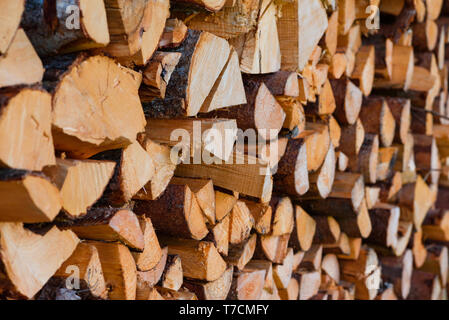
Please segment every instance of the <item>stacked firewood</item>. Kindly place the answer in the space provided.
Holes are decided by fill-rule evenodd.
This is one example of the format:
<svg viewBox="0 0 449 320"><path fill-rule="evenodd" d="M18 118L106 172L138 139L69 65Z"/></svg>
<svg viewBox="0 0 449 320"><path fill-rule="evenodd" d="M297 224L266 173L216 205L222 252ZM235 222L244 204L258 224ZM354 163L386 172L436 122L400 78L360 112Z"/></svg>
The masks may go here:
<svg viewBox="0 0 449 320"><path fill-rule="evenodd" d="M0 5L0 299L249 300L447 299L449 261L449 1L435 0L49 0L1 0Z"/></svg>

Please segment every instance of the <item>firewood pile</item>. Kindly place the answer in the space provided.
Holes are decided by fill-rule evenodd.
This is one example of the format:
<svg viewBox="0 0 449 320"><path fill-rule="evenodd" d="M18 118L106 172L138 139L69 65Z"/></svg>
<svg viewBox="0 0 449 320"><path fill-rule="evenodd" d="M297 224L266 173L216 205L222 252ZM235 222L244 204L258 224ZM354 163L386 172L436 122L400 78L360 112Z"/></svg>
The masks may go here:
<svg viewBox="0 0 449 320"><path fill-rule="evenodd" d="M71 300L103 299L148 300L374 300L444 300L448 299L449 187L449 0L0 0L0 299Z"/></svg>

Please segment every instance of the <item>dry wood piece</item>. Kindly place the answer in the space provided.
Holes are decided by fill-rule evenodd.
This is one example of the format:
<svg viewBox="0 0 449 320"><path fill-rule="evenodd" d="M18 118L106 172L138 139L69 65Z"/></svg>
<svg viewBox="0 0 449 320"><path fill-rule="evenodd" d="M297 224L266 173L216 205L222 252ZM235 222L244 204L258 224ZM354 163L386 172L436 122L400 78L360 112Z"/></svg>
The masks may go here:
<svg viewBox="0 0 449 320"><path fill-rule="evenodd" d="M432 209L434 210L429 210L423 222L422 229L424 237L431 240L438 241L442 241L444 242L449 240L449 211L442 209Z"/></svg>
<svg viewBox="0 0 449 320"><path fill-rule="evenodd" d="M136 292L137 296L144 296L148 294L148 288L153 287L159 282L162 275L164 271L167 260L168 254L168 247L164 247L161 251L162 254L160 259L157 263L152 269L145 271L137 271L137 290Z"/></svg>
<svg viewBox="0 0 449 320"><path fill-rule="evenodd" d="M220 221L229 214L237 201L237 199L235 196L219 191L215 191L216 214L216 221Z"/></svg>
<svg viewBox="0 0 449 320"><path fill-rule="evenodd" d="M102 202L108 202L114 205L123 205L128 201L142 188L151 180L155 172L155 168L151 155L136 141L125 148L107 151L96 155L93 159L102 160L112 160L116 162L114 174L105 191L103 197Z"/></svg>
<svg viewBox="0 0 449 320"><path fill-rule="evenodd" d="M356 56L355 64L355 68L351 76L352 79L357 81L359 85L360 89L365 96L369 96L371 92L373 84L374 79L375 59L375 50L374 46L362 46L358 52Z"/></svg>
<svg viewBox="0 0 449 320"><path fill-rule="evenodd" d="M228 256L229 246L230 223L230 215L228 215L221 220L221 221L216 223L213 227L211 231L206 239L212 241L216 247L219 253L224 256Z"/></svg>
<svg viewBox="0 0 449 320"><path fill-rule="evenodd" d="M203 160L211 162L213 161L212 157L216 157L221 160L227 161L232 153L234 144L237 137L237 126L235 120L221 119L212 119L148 119L145 131L145 139L150 139L155 142L177 148L173 152L181 149L182 153L181 158L185 163L189 163L190 157L195 164L195 162Z"/></svg>
<svg viewBox="0 0 449 320"><path fill-rule="evenodd" d="M80 243L72 254L61 266L56 272L53 277L68 280L69 277L75 275L75 278L71 278L71 284L75 289L86 290L95 298L107 298L107 290L101 264L98 251L94 245L84 243ZM79 272L78 271L74 273L75 268L78 268Z"/></svg>
<svg viewBox="0 0 449 320"><path fill-rule="evenodd" d="M243 271L251 272L261 270L265 271L265 275L264 290L268 292L271 295L275 295L277 291L277 288L274 282L273 273L272 263L270 261L262 260L257 260L253 259L246 265Z"/></svg>
<svg viewBox="0 0 449 320"><path fill-rule="evenodd" d="M183 284L186 288L195 293L199 300L225 300L228 295L229 291L231 287L233 276L233 267L228 267L221 277L214 281L209 282L186 279Z"/></svg>
<svg viewBox="0 0 449 320"><path fill-rule="evenodd" d="M323 258L321 268L322 266L322 271L326 274L334 281L337 283L341 282L340 281L340 269L337 257L333 254L326 254Z"/></svg>
<svg viewBox="0 0 449 320"><path fill-rule="evenodd" d="M422 51L433 51L437 43L438 35L438 27L435 21L427 19L425 22L421 23L415 24L413 28L413 45L417 50Z"/></svg>
<svg viewBox="0 0 449 320"><path fill-rule="evenodd" d="M146 184L143 188L134 195L134 199L147 200L154 200L160 196L164 191L173 177L176 166L176 163L172 161L171 154L171 150L169 147L161 145L149 139L145 138L142 144L144 148L151 157L155 171L151 181Z"/></svg>
<svg viewBox="0 0 449 320"><path fill-rule="evenodd" d="M321 123L313 123L309 121L306 124L306 130L310 130L314 133L305 137L307 156L307 165L308 171L315 171L319 169L323 163L328 153L330 144L331 142L329 128L327 124Z"/></svg>
<svg viewBox="0 0 449 320"><path fill-rule="evenodd" d="M323 247L324 253L329 254L350 255L351 253L350 238L343 232L341 232L339 238L337 242L333 244L324 244Z"/></svg>
<svg viewBox="0 0 449 320"><path fill-rule="evenodd" d="M187 185L193 193L194 193L199 206L210 224L215 224L216 219L215 216L215 192L213 186L212 180L202 179L198 179L178 178L176 177L171 180L170 184L183 185Z"/></svg>
<svg viewBox="0 0 449 320"><path fill-rule="evenodd" d="M230 214L229 243L235 245L240 244L248 238L250 234L252 228L254 224L254 219L244 201L238 200L232 210Z"/></svg>
<svg viewBox="0 0 449 320"><path fill-rule="evenodd" d="M332 244L337 242L340 236L340 228L337 221L332 217L316 216L314 219L316 223L316 230L313 241L314 244Z"/></svg>
<svg viewBox="0 0 449 320"><path fill-rule="evenodd" d="M330 80L334 95L336 104L336 109L334 115L340 124L347 125L353 125L356 121L358 117L362 103L363 98L360 89L356 86L348 79L343 78L338 80Z"/></svg>
<svg viewBox="0 0 449 320"><path fill-rule="evenodd" d="M105 5L103 1L99 0L78 0L74 1L58 0L50 2L35 0L27 0L23 18L22 19L22 26L25 30L39 55L45 56L107 46L110 40ZM71 17L73 10L73 6L76 6L79 12L77 17Z"/></svg>
<svg viewBox="0 0 449 320"><path fill-rule="evenodd" d="M294 209L291 200L287 197L281 197L273 196L270 202L270 205L272 208L271 235L274 236L289 234L292 232L294 225Z"/></svg>
<svg viewBox="0 0 449 320"><path fill-rule="evenodd" d="M254 202L247 200L243 200L250 212L254 220L254 229L260 234L269 234L271 231L272 217L273 211L272 207L267 204Z"/></svg>
<svg viewBox="0 0 449 320"><path fill-rule="evenodd" d="M48 178L42 174L22 170L0 169L0 193L2 200L0 204L0 221L7 222L25 222L29 223L46 222L52 221L56 216L61 208L61 200L60 195L56 186L52 184Z"/></svg>
<svg viewBox="0 0 449 320"><path fill-rule="evenodd" d="M255 129L260 136L267 141L276 138L283 125L286 115L282 108L268 88L260 79L247 79L244 83L246 94L247 103L239 106L223 109L216 110L205 115L209 118L218 118L235 119L237 122L237 127L244 131L248 129Z"/></svg>
<svg viewBox="0 0 449 320"><path fill-rule="evenodd" d="M143 235L144 247L142 252L131 252L136 262L137 270L142 271L147 271L154 268L158 264L162 257L162 253L161 248L154 229L150 218L146 217L139 217L139 222Z"/></svg>
<svg viewBox="0 0 449 320"><path fill-rule="evenodd" d="M367 238L371 232L372 228L368 210L366 205L366 201L364 200L361 205L357 211L357 216L355 217L339 218L337 219L342 231L346 233L348 236L356 238Z"/></svg>
<svg viewBox="0 0 449 320"><path fill-rule="evenodd" d="M127 146L135 140L138 132L144 131L145 120L138 94L138 89L141 82L141 75L130 69L122 67L109 58L102 56L94 56L84 59L82 55L73 61L71 56L63 56L52 59L46 67L47 71L45 78L49 87L53 90L52 129L56 149L67 152L73 158L87 158L102 151L114 149ZM103 82L104 78L110 81Z"/></svg>
<svg viewBox="0 0 449 320"><path fill-rule="evenodd" d="M362 145L360 149L358 157L352 161L350 161L350 170L353 171L362 173L366 181L371 183L375 183L377 179L378 152L379 146L379 139L378 135L372 134L366 134Z"/></svg>
<svg viewBox="0 0 449 320"><path fill-rule="evenodd" d="M297 205L295 207L295 221L291 236L289 241L289 245L296 251L300 250L307 251L311 248L313 240L315 235L316 229L316 223L314 219L303 209Z"/></svg>
<svg viewBox="0 0 449 320"><path fill-rule="evenodd" d="M116 164L112 161L82 160L57 159L55 166L45 168L46 175L50 177L53 182L59 189L62 200L62 209L72 217L76 217L86 213L89 208L100 198L113 175Z"/></svg>
<svg viewBox="0 0 449 320"><path fill-rule="evenodd" d="M168 255L164 271L161 277L160 284L163 288L169 289L171 290L178 291L181 287L183 283L183 275L181 261L180 257L177 255Z"/></svg>
<svg viewBox="0 0 449 320"><path fill-rule="evenodd" d="M441 287L439 279L437 275L431 273L418 270L414 269L412 274L411 285L410 293L407 299L410 300L436 300L439 298L441 291Z"/></svg>
<svg viewBox="0 0 449 320"><path fill-rule="evenodd" d="M157 51L148 63L143 71L143 84L139 91L141 101L146 102L150 101L155 98L165 98L166 88L172 74L181 57L181 53L175 52L167 52Z"/></svg>
<svg viewBox="0 0 449 320"><path fill-rule="evenodd" d="M355 283L356 289L356 299L366 299L370 300L374 299L377 294L378 286L380 279L380 270L378 266L378 259L377 255L373 249L366 247L361 250L358 260L340 260L341 276L343 280Z"/></svg>
<svg viewBox="0 0 449 320"><path fill-rule="evenodd" d="M51 131L51 95L40 89L11 87L0 90L1 103L0 101L0 135L2 139L0 150L0 165L13 168L32 170L42 170L43 166L55 164L55 159L52 134ZM22 137L18 141L16 137Z"/></svg>
<svg viewBox="0 0 449 320"><path fill-rule="evenodd" d="M419 230L428 211L434 203L434 198L432 197L431 190L428 186L419 175L416 181L417 182L404 185L398 195L398 199L399 205L403 207L402 214L401 212L402 219L410 221L414 223L415 227Z"/></svg>
<svg viewBox="0 0 449 320"><path fill-rule="evenodd" d="M12 86L17 85L26 84L30 85L41 81L44 74L44 70L43 65L40 59L26 35L23 29L18 29L6 53L0 57L0 87Z"/></svg>
<svg viewBox="0 0 449 320"><path fill-rule="evenodd" d="M145 65L158 46L160 38L164 30L165 22L169 15L169 1L165 0L154 0L142 1L134 0L130 1L112 0L106 0L105 3L109 32L111 39L110 43L104 50L109 54L117 58L126 64L133 63L140 65Z"/></svg>
<svg viewBox="0 0 449 320"><path fill-rule="evenodd" d="M257 243L256 250L254 254L255 258L260 259L267 259L275 263L282 263L282 262L287 254L288 249L288 245L290 234L280 235L282 236L261 235Z"/></svg>
<svg viewBox="0 0 449 320"><path fill-rule="evenodd" d="M295 98L287 96L280 96L275 98L279 104L280 104L286 115L285 121L284 122L283 127L291 131L294 130L298 131L299 134L304 131L306 122L304 110L301 103L300 104L299 98Z"/></svg>
<svg viewBox="0 0 449 320"><path fill-rule="evenodd" d="M299 300L308 300L318 293L321 282L321 273L318 271L302 271L293 273L293 277L298 281L299 285Z"/></svg>
<svg viewBox="0 0 449 320"><path fill-rule="evenodd" d="M355 124L342 127L341 134L340 142L339 146L337 150L341 151L348 157L349 161L355 161L350 159L356 158L364 141L365 137L365 133L361 120L357 119Z"/></svg>
<svg viewBox="0 0 449 320"><path fill-rule="evenodd" d="M264 202L268 202L271 198L273 183L270 171L270 165L261 160L249 155L243 155L238 152L234 152L228 162L216 164L213 163L209 164L204 163L200 164L179 164L176 169L175 174L178 176L195 178L212 179L215 186L238 192L253 197L259 198Z"/></svg>
<svg viewBox="0 0 449 320"><path fill-rule="evenodd" d="M0 27L0 55L2 55L6 52L12 41L18 28L21 21L22 14L24 10L25 4L25 0L6 0L8 1L3 1L0 8L2 13L0 17L1 22Z"/></svg>
<svg viewBox="0 0 449 320"><path fill-rule="evenodd" d="M318 171L309 175L309 179L310 187L308 194L312 196L317 195L324 199L328 197L331 192L334 181L336 166L336 160L334 147L332 142L331 142L327 153L323 163Z"/></svg>
<svg viewBox="0 0 449 320"><path fill-rule="evenodd" d="M232 284L227 297L227 300L257 300L261 297L265 281L266 270L256 270L254 271L246 271L234 272Z"/></svg>
<svg viewBox="0 0 449 320"><path fill-rule="evenodd" d="M270 92L275 96L282 96L299 97L299 86L297 73L283 70L273 73L259 75L243 74L243 78L245 82L247 81L262 82L266 85Z"/></svg>
<svg viewBox="0 0 449 320"><path fill-rule="evenodd" d="M303 139L289 139L284 155L279 162L276 174L274 177L275 182L275 186L278 191L282 191L291 195L303 195L309 190L308 166L307 151L308 149Z"/></svg>
<svg viewBox="0 0 449 320"><path fill-rule="evenodd" d="M348 238L350 250L350 253L346 255L342 254L338 254L338 259L345 260L349 259L350 260L357 260L359 256L361 248L362 243L362 239L360 238Z"/></svg>
<svg viewBox="0 0 449 320"><path fill-rule="evenodd" d="M396 123L395 130L395 135L394 140L395 142L405 144L407 139L407 136L409 132L411 120L411 104L409 99L400 98L394 97L387 97L386 100L388 106L394 118Z"/></svg>
<svg viewBox="0 0 449 320"><path fill-rule="evenodd" d="M0 291L5 295L14 298L19 298L24 297L30 299L38 292L60 267L72 254L78 244L79 240L73 232L69 231L60 231L55 226L43 235L36 234L29 230L25 229L21 223L0 223L0 245L2 253L1 261L2 263L2 288Z"/></svg>
<svg viewBox="0 0 449 320"><path fill-rule="evenodd" d="M240 68L242 72L251 74L268 73L279 71L281 64L281 53L278 37L278 28L276 23L278 7L276 3L266 0L252 2L255 6L260 6L260 12L257 23L257 27L249 32L231 40L231 44L235 47L240 57ZM241 22L236 23L241 25Z"/></svg>
<svg viewBox="0 0 449 320"><path fill-rule="evenodd" d="M136 201L134 208L135 214L144 215L150 218L154 227L160 232L167 235L180 237L191 238L198 240L203 239L208 233L206 225L206 219L202 212L195 195L187 185L170 184L165 191L157 200L149 201Z"/></svg>
<svg viewBox="0 0 449 320"><path fill-rule="evenodd" d="M237 245L231 246L229 250L228 254L225 260L228 264L235 266L239 270L243 270L248 262L252 259L256 247L257 235L253 234L249 239Z"/></svg>
<svg viewBox="0 0 449 320"><path fill-rule="evenodd" d="M380 262L382 269L382 277L383 281L393 284L394 291L399 298L405 299L408 297L410 290L412 273L413 271L413 256L411 250L407 250L403 255L399 257L389 256L383 256L380 258Z"/></svg>
<svg viewBox="0 0 449 320"><path fill-rule="evenodd" d="M285 4L282 7L281 16L278 21L278 27L280 36L279 40L282 57L282 70L302 71L306 65L313 51L328 27L328 21L326 12L321 2L317 0L309 1L301 0L297 2Z"/></svg>
<svg viewBox="0 0 449 320"><path fill-rule="evenodd" d="M377 134L379 135L379 139L383 146L388 147L392 144L395 133L396 125L395 120L385 99L375 97L372 97L364 99L362 107L360 114L360 118L366 133Z"/></svg>
<svg viewBox="0 0 449 320"><path fill-rule="evenodd" d="M74 220L66 219L58 219L57 224L60 228L69 229L76 233L82 239L113 241L120 241L132 248L139 250L143 250L145 245L144 238L137 216L132 211L124 209L102 208L91 208L85 216Z"/></svg>
<svg viewBox="0 0 449 320"><path fill-rule="evenodd" d="M237 105L244 104L247 102L243 83L239 65L238 54L233 48L226 63L217 79L208 96L205 100L199 112L209 112L221 108Z"/></svg>
<svg viewBox="0 0 449 320"><path fill-rule="evenodd" d="M399 223L400 213L400 208L396 206L391 205L382 203L378 203L373 208L369 210L372 228L370 235L367 239L370 242L387 247L396 247L398 239L397 236Z"/></svg>
<svg viewBox="0 0 449 320"><path fill-rule="evenodd" d="M160 238L161 242L168 246L168 250L169 254L176 254L181 257L183 272L185 277L201 280L214 281L221 277L226 269L226 263L221 257L216 248L212 242L203 241L199 242L194 240L190 240L169 238Z"/></svg>
<svg viewBox="0 0 449 320"><path fill-rule="evenodd" d="M323 246L321 245L312 245L310 249L306 251L302 260L300 264L299 265L299 269L305 269L311 271L316 271L320 270L322 261L322 256Z"/></svg>
<svg viewBox="0 0 449 320"><path fill-rule="evenodd" d="M188 35L180 47L177 48L173 51L183 54L172 74L166 90L166 94L165 99L155 99L149 103L145 104L145 111L147 115L156 118L164 118L178 116L193 116L197 115L223 69L227 61L230 54L230 48L228 43L224 40L210 33L189 30Z"/></svg>
<svg viewBox="0 0 449 320"><path fill-rule="evenodd" d="M447 284L448 276L448 250L446 246L435 244L426 247L427 253L426 259L424 263L420 268L420 270L432 273L438 275L442 285L444 288Z"/></svg>
<svg viewBox="0 0 449 320"><path fill-rule="evenodd" d="M135 300L136 296L137 276L136 266L135 265L134 260L128 248L122 244L114 243L106 243L98 241L87 241L86 243L95 246L98 251L107 287L110 288L108 295L110 300Z"/></svg>
<svg viewBox="0 0 449 320"><path fill-rule="evenodd" d="M187 35L188 30L186 26L181 20L175 19L166 19L165 27L159 42L159 48L163 49L164 48L169 48L178 46L183 42Z"/></svg>

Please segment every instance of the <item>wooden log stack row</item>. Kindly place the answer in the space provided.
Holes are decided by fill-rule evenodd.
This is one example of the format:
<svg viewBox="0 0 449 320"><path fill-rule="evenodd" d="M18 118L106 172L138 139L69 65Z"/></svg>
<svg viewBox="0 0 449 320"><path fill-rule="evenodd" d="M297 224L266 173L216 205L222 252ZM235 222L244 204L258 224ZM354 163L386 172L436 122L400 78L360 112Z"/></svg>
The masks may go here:
<svg viewBox="0 0 449 320"><path fill-rule="evenodd" d="M1 0L0 9L0 298L7 299L248 300L448 299L449 198L449 2L441 0L306 0L284 1L254 0L126 0Z"/></svg>

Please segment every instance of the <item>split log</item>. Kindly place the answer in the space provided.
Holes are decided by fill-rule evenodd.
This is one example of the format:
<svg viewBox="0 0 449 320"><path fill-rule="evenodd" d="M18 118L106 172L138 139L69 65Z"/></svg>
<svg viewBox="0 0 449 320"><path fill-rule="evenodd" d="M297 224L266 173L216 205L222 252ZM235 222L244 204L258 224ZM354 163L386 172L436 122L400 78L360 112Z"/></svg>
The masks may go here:
<svg viewBox="0 0 449 320"><path fill-rule="evenodd" d="M318 293L321 281L320 271L300 271L294 273L293 276L299 283L299 300L308 300Z"/></svg>
<svg viewBox="0 0 449 320"><path fill-rule="evenodd" d="M181 157L184 163L189 163L190 157L194 163L201 161L213 161L212 157L216 157L227 162L232 153L234 144L237 138L237 126L235 120L221 119L213 119L215 118L197 120L195 119L152 119L148 118L145 130L145 139L151 139L151 141L176 148L173 152L180 150L182 153Z"/></svg>
<svg viewBox="0 0 449 320"><path fill-rule="evenodd" d="M369 96L371 92L373 85L374 78L375 60L375 50L374 46L362 46L357 53L355 63L355 68L351 75L351 79L355 80L358 84L362 92L365 96Z"/></svg>
<svg viewBox="0 0 449 320"><path fill-rule="evenodd" d="M345 78L337 80L330 80L334 95L336 104L336 109L334 115L340 124L345 125L353 125L356 121L358 117L362 104L363 96L362 98L362 93L359 88L352 83L349 79L343 79Z"/></svg>
<svg viewBox="0 0 449 320"><path fill-rule="evenodd" d="M83 216L74 220L68 219L60 219L56 222L58 226L63 229L70 229L82 239L111 241L120 241L132 248L139 250L143 250L145 245L144 238L137 216L132 211L124 209L102 208L92 208Z"/></svg>
<svg viewBox="0 0 449 320"><path fill-rule="evenodd" d="M367 241L386 247L396 247L398 239L397 238L398 229L400 214L400 209L399 207L383 203L378 203L375 207L369 210L370 218L371 219L372 231L367 239Z"/></svg>
<svg viewBox="0 0 449 320"><path fill-rule="evenodd" d="M46 175L50 177L52 181L59 189L62 200L62 209L72 217L77 217L86 213L89 208L101 197L113 175L116 164L111 161L85 160L56 159L56 166L46 167L44 171Z"/></svg>
<svg viewBox="0 0 449 320"><path fill-rule="evenodd" d="M143 235L144 245L142 252L131 252L135 260L137 269L139 271L148 271L156 267L160 261L162 257L163 253L150 218L146 217L139 217L139 224Z"/></svg>
<svg viewBox="0 0 449 320"><path fill-rule="evenodd" d="M122 63L127 64L134 63L140 65L145 65L157 48L162 34L164 30L165 21L169 16L169 1L165 0L158 0L140 1L134 0L130 1L106 0L105 4L109 30L111 40L109 45L104 49L107 53L119 59Z"/></svg>
<svg viewBox="0 0 449 320"><path fill-rule="evenodd" d="M2 22L0 26L1 37L0 46L0 55L2 55L6 52L10 45L13 39L20 24L22 15L25 7L25 0L18 0L20 1L12 0L8 0L3 2L2 1L1 10L2 14L0 18Z"/></svg>
<svg viewBox="0 0 449 320"><path fill-rule="evenodd" d="M422 225L423 236L427 239L435 241L440 241L444 242L449 240L449 211L442 209L434 209L428 211Z"/></svg>
<svg viewBox="0 0 449 320"><path fill-rule="evenodd" d="M302 0L291 4L286 4L282 6L281 16L278 21L278 28L280 31L280 36L279 40L282 57L282 69L294 71L298 70L302 71L307 63L313 51L328 27L328 19L324 7L320 1L314 0L310 2Z"/></svg>
<svg viewBox="0 0 449 320"><path fill-rule="evenodd" d="M27 33L34 47L40 56L47 56L95 48L103 47L109 44L110 38L108 27L105 4L100 0L89 1L83 0L59 0L50 2L39 0L27 0L25 9L21 24ZM77 14L73 17L74 7L78 10Z"/></svg>
<svg viewBox="0 0 449 320"><path fill-rule="evenodd" d="M186 26L183 21L176 19L166 19L165 27L159 42L159 48L161 49L177 47L184 41L187 35L188 30Z"/></svg>
<svg viewBox="0 0 449 320"><path fill-rule="evenodd" d="M1 113L0 118L0 135L2 139L0 151L0 165L12 168L41 171L44 166L55 164L55 158L51 128L51 113L52 107L51 96L47 93L40 89L11 87L0 90L1 101L0 106ZM17 141L16 137L23 137Z"/></svg>
<svg viewBox="0 0 449 320"><path fill-rule="evenodd" d="M147 153L151 156L155 171L151 181L147 183L144 187L135 194L133 198L141 200L155 200L164 192L172 178L177 164L173 162L171 156L171 150L169 147L161 145L146 138L145 138L142 144Z"/></svg>
<svg viewBox="0 0 449 320"><path fill-rule="evenodd" d="M344 255L340 254L338 256L339 259L344 260L348 260L346 259L353 260L357 260L359 256L361 249L362 243L362 239L360 238L348 238L350 250L350 252L348 255Z"/></svg>
<svg viewBox="0 0 449 320"><path fill-rule="evenodd" d="M256 246L257 236L258 235L254 234L245 241L237 245L231 246L229 249L228 255L225 259L226 262L231 265L237 267L238 270L243 270L248 262L252 259Z"/></svg>
<svg viewBox="0 0 449 320"><path fill-rule="evenodd" d="M61 198L57 188L50 181L47 177L42 174L20 170L0 169L0 192L2 200L0 204L0 221L7 222L26 222L30 223L45 222L49 222L53 220L59 212L61 208Z"/></svg>
<svg viewBox="0 0 449 320"><path fill-rule="evenodd" d="M311 248L313 240L315 235L316 229L316 223L314 219L303 209L297 205L295 207L295 222L289 242L289 245L296 251L300 250L307 251Z"/></svg>
<svg viewBox="0 0 449 320"><path fill-rule="evenodd" d="M161 238L160 241L168 246L168 250L169 254L176 254L181 257L183 272L185 277L201 280L214 281L221 277L226 269L226 264L218 252L213 243L204 241L200 242L193 240L183 240L171 238Z"/></svg>
<svg viewBox="0 0 449 320"><path fill-rule="evenodd" d="M376 172L377 174L378 155L379 143L379 139L378 135L370 134L366 134L365 139L360 149L358 157L352 161L350 161L350 170L353 171L362 173L366 181L371 183L375 183L377 179Z"/></svg>
<svg viewBox="0 0 449 320"><path fill-rule="evenodd" d="M271 197L273 182L270 174L270 166L263 161L254 157L236 152L230 158L229 163L215 164L179 164L176 169L175 174L178 176L195 178L212 179L215 186L238 192L253 197L259 198L264 202L268 202Z"/></svg>
<svg viewBox="0 0 449 320"><path fill-rule="evenodd" d="M388 147L384 148L380 148L379 150L378 163L376 172L377 180L382 181L389 179L390 177L394 175L394 169L397 157L399 151L397 147Z"/></svg>
<svg viewBox="0 0 449 320"><path fill-rule="evenodd" d="M341 133L340 144L337 150L341 151L347 156L349 160L353 162L353 160L350 160L356 158L364 141L365 137L365 133L363 125L359 118L357 119L355 124L342 127Z"/></svg>
<svg viewBox="0 0 449 320"><path fill-rule="evenodd" d="M299 270L304 269L310 271L319 271L321 268L322 258L323 246L321 245L312 245L310 249L306 251L302 260L299 266Z"/></svg>
<svg viewBox="0 0 449 320"><path fill-rule="evenodd" d="M170 182L171 184L180 185L184 185L188 186L195 196L199 206L210 224L214 225L216 221L215 214L216 209L215 200L215 193L212 180L202 179L198 179L180 178L174 177Z"/></svg>
<svg viewBox="0 0 449 320"><path fill-rule="evenodd" d="M231 211L238 199L234 196L220 191L215 191L216 213L216 217L217 221L220 221L228 215Z"/></svg>
<svg viewBox="0 0 449 320"><path fill-rule="evenodd" d="M288 245L290 234L287 234L279 236L261 235L257 242L256 249L254 255L255 259L267 259L275 263L282 263L282 262L287 254L288 249Z"/></svg>
<svg viewBox="0 0 449 320"><path fill-rule="evenodd" d="M437 275L415 269L412 274L411 285L410 293L407 299L410 300L436 300L439 298L441 291L441 286Z"/></svg>
<svg viewBox="0 0 449 320"><path fill-rule="evenodd" d="M337 242L340 236L340 228L337 221L332 217L316 216L314 219L316 223L316 230L313 241L313 244L332 244Z"/></svg>
<svg viewBox="0 0 449 320"><path fill-rule="evenodd" d="M141 75L130 69L122 67L111 59L103 56L94 56L84 59L82 55L74 60L72 56L62 56L52 59L46 67L45 82L53 92L52 127L54 141L56 150L64 151L73 158L88 158L102 151L124 147L135 141L137 133L143 131L145 124L145 120L138 94L138 89L141 82ZM104 83L102 79L110 79L111 83ZM120 89L116 88L120 83ZM76 110L75 115L72 110Z"/></svg>
<svg viewBox="0 0 449 320"><path fill-rule="evenodd" d="M272 209L271 234L273 236L278 236L291 233L294 227L294 208L291 201L288 197L275 197L277 196L271 198L270 205Z"/></svg>
<svg viewBox="0 0 449 320"><path fill-rule="evenodd" d="M86 243L95 246L98 251L107 287L110 288L108 294L110 300L135 300L136 296L137 274L136 267L132 256L128 248L122 244L114 243L106 243L98 241L87 241Z"/></svg>
<svg viewBox="0 0 449 320"><path fill-rule="evenodd" d="M235 119L237 123L237 127L242 130L254 129L265 140L270 140L275 139L282 128L286 115L284 111L266 85L258 79L247 79L244 83L247 103L239 106L223 109L216 110L205 115L209 118L218 118Z"/></svg>
<svg viewBox="0 0 449 320"><path fill-rule="evenodd" d="M248 238L250 234L252 228L254 224L254 219L244 201L238 200L234 206L230 214L229 240L229 243L235 245L240 244Z"/></svg>
<svg viewBox="0 0 449 320"><path fill-rule="evenodd" d="M446 246L435 244L426 247L427 253L426 259L424 263L419 269L423 271L432 273L439 276L439 279L443 288L447 285L448 275L448 250Z"/></svg>
<svg viewBox="0 0 449 320"><path fill-rule="evenodd" d="M271 232L271 228L273 211L272 207L270 205L263 203L259 203L247 200L242 200L244 201L254 220L254 226L253 226L257 233L262 234L268 234Z"/></svg>
<svg viewBox="0 0 449 320"><path fill-rule="evenodd" d="M388 147L392 144L395 133L396 125L395 120L385 99L381 98L373 97L368 98L364 99L360 114L360 118L366 133L375 134L379 135L379 139L383 146Z"/></svg>
<svg viewBox="0 0 449 320"><path fill-rule="evenodd" d="M92 297L104 299L107 298L107 290L98 251L95 246L84 243L80 243L72 254L61 266L56 272L52 278L63 279L66 285L66 289L71 289L67 287L68 280L70 280L72 288L80 291L87 290Z"/></svg>
<svg viewBox="0 0 449 320"><path fill-rule="evenodd" d="M187 37L180 46L172 51L181 53L182 55L177 65L172 74L166 90L166 94L165 99L155 99L150 102L145 104L144 108L147 115L154 118L164 118L178 116L193 116L197 115L224 67L228 59L230 52L229 44L224 40L210 33L189 30ZM214 55L214 59L210 59L210 55ZM210 61L214 61L214 63L204 63Z"/></svg>
<svg viewBox="0 0 449 320"><path fill-rule="evenodd" d="M382 277L383 281L393 284L395 294L402 299L407 299L410 291L411 284L411 280L413 269L413 256L411 250L406 250L403 256L399 257L389 256L384 256L380 257L380 263L382 267Z"/></svg>
<svg viewBox="0 0 449 320"><path fill-rule="evenodd" d="M72 231L60 231L55 226L43 235L36 234L29 230L25 229L21 223L0 223L1 248L2 254L1 260L2 268L2 272L1 276L2 280L1 290L2 294L14 298L31 298L36 294L71 255L80 241Z"/></svg>
<svg viewBox="0 0 449 320"><path fill-rule="evenodd" d="M279 162L276 174L274 177L275 183L274 185L277 191L284 192L291 195L303 195L308 191L309 187L307 152L307 147L303 139L289 139L284 155Z"/></svg>
<svg viewBox="0 0 449 320"><path fill-rule="evenodd" d="M206 219L202 212L195 195L187 185L182 185L170 184L165 191L157 200L149 201L136 201L134 208L135 213L139 215L144 215L150 218L154 227L160 232L167 235L180 237L184 237L188 239L192 238L197 240L201 240L207 235L208 231L206 225Z"/></svg>
<svg viewBox="0 0 449 320"><path fill-rule="evenodd" d="M168 255L164 271L161 277L160 281L160 285L164 288L169 289L174 291L178 291L181 287L183 283L183 275L180 256L176 255Z"/></svg>
<svg viewBox="0 0 449 320"><path fill-rule="evenodd" d="M167 260L168 254L168 247L161 248L161 257L157 263L153 268L146 271L137 271L137 289L136 294L140 301L142 296L147 296L148 292L148 288L154 287L159 281L164 271Z"/></svg>
<svg viewBox="0 0 449 320"><path fill-rule="evenodd" d="M43 64L25 33L22 29L18 29L6 53L0 57L0 87L12 86L24 84L31 85L39 82L43 79L44 71Z"/></svg>
<svg viewBox="0 0 449 320"><path fill-rule="evenodd" d="M215 224L209 234L206 238L207 240L211 240L217 248L218 252L224 256L228 256L229 246L230 223L230 215L227 215L220 221Z"/></svg>
<svg viewBox="0 0 449 320"><path fill-rule="evenodd" d="M136 141L122 149L106 151L96 155L92 159L101 160L113 160L116 164L114 174L108 184L101 200L102 203L120 206L127 202L141 189L150 181L155 173L155 167L151 155Z"/></svg>
<svg viewBox="0 0 449 320"><path fill-rule="evenodd" d="M143 78L143 84L139 91L140 98L142 102L148 102L156 98L165 98L166 89L172 74L177 65L182 54L178 52L167 52L157 51L145 67L142 74Z"/></svg>
<svg viewBox="0 0 449 320"><path fill-rule="evenodd" d="M336 164L335 152L334 147L332 142L331 142L327 153L323 163L317 172L310 174L309 177L310 188L305 197L318 195L323 199L327 198L330 194L333 187L334 180L335 176Z"/></svg>
<svg viewBox="0 0 449 320"><path fill-rule="evenodd" d="M184 286L195 294L201 300L225 300L228 294L231 287L233 275L233 267L228 267L221 277L214 281L208 282L200 281L196 281L188 279L184 280Z"/></svg>
<svg viewBox="0 0 449 320"><path fill-rule="evenodd" d="M263 289L265 278L265 270L256 270L258 271L238 272L234 272L232 283L230 290L226 299L229 300L257 300L261 297Z"/></svg>
<svg viewBox="0 0 449 320"><path fill-rule="evenodd" d="M391 97L387 97L386 101L394 118L396 123L395 130L395 135L394 140L395 142L405 144L407 139L407 136L409 132L411 121L411 104L409 99Z"/></svg>

